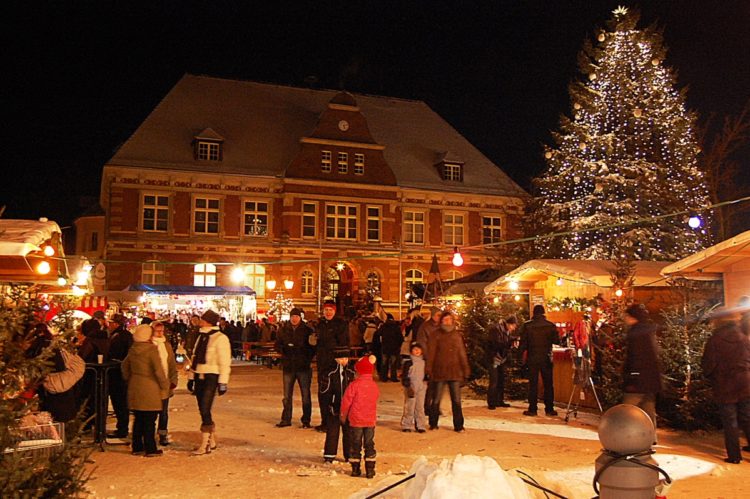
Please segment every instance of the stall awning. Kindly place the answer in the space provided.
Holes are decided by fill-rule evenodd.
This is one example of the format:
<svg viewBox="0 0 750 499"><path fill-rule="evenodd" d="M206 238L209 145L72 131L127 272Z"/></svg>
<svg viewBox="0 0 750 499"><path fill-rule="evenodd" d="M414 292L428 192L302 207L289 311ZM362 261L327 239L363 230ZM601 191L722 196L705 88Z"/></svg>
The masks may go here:
<svg viewBox="0 0 750 499"><path fill-rule="evenodd" d="M185 286L163 285L131 284L122 291L139 292L169 295L192 295L215 296L248 295L255 295L256 293L253 289L247 286Z"/></svg>
<svg viewBox="0 0 750 499"><path fill-rule="evenodd" d="M740 234L701 251L693 254L666 267L662 270L662 275L673 277L678 276L685 277L689 279L719 279L722 273L740 261L750 258L750 230Z"/></svg>

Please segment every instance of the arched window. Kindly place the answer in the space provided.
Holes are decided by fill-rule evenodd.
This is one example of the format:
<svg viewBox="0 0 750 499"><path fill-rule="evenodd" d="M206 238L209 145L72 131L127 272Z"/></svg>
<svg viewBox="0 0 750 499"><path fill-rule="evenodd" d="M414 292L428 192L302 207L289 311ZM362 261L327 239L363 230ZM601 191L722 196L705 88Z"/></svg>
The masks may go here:
<svg viewBox="0 0 750 499"><path fill-rule="evenodd" d="M215 264L207 263L205 264L196 264L194 267L194 286L216 286L216 269Z"/></svg>
<svg viewBox="0 0 750 499"><path fill-rule="evenodd" d="M367 282L366 287L366 291L372 296L381 296L381 286L380 277L377 271L373 270L369 270L366 277Z"/></svg>
<svg viewBox="0 0 750 499"><path fill-rule="evenodd" d="M157 285L166 283L165 274L165 266L157 261L149 261L142 264L142 284Z"/></svg>
<svg viewBox="0 0 750 499"><path fill-rule="evenodd" d="M338 295L339 287L341 279L339 273L333 268L328 268L326 275L328 282L328 291L331 297L335 299Z"/></svg>
<svg viewBox="0 0 750 499"><path fill-rule="evenodd" d="M304 295L309 295L313 294L314 286L314 277L312 271L308 270L304 270L301 275L301 293Z"/></svg>
<svg viewBox="0 0 750 499"><path fill-rule="evenodd" d="M417 284L422 284L424 280L424 274L421 270L417 269L410 269L406 271L405 276L406 286L407 290L411 289L412 285Z"/></svg>
<svg viewBox="0 0 750 499"><path fill-rule="evenodd" d="M451 281L463 277L462 273L456 270L452 269L447 272L447 280Z"/></svg>
<svg viewBox="0 0 750 499"><path fill-rule="evenodd" d="M265 268L263 265L255 264L249 264L244 267L245 275L245 284L253 289L256 293L256 298L261 298L265 297Z"/></svg>

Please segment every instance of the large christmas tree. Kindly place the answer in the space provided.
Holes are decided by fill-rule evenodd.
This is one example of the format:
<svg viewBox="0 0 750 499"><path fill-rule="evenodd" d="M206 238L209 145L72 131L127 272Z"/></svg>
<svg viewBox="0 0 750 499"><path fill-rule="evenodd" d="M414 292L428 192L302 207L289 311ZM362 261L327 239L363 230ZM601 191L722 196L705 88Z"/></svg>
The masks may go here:
<svg viewBox="0 0 750 499"><path fill-rule="evenodd" d="M539 239L535 249L539 256L592 259L612 259L616 247L630 247L632 258L646 260L675 260L701 249L708 242L706 229L690 229L686 216L657 218L662 215L689 210L701 211L710 203L703 173L697 167L698 148L694 132L696 117L686 110L684 93L676 89L674 72L663 63L666 52L661 33L653 27L638 29L638 12L617 8L606 29L597 33L595 43L586 43L578 59L582 78L570 85L571 117L562 116L559 132L554 134L556 145L545 149L548 170L534 182L538 190L530 214L531 229L538 235L573 231L567 236Z"/></svg>

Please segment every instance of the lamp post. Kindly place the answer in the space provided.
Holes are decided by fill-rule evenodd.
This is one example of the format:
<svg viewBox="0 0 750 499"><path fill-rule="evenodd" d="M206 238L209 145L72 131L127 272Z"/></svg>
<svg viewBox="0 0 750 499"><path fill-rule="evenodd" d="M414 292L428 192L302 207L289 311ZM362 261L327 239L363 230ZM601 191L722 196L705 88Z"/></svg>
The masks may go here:
<svg viewBox="0 0 750 499"><path fill-rule="evenodd" d="M284 290L289 291L293 288L294 284L293 280L289 279L283 279L283 289L276 290L277 282L272 279L266 282L266 288L271 291L275 291L275 298L266 298L269 305L268 314L278 315L279 320L289 320L290 312L293 307L293 299L284 296Z"/></svg>

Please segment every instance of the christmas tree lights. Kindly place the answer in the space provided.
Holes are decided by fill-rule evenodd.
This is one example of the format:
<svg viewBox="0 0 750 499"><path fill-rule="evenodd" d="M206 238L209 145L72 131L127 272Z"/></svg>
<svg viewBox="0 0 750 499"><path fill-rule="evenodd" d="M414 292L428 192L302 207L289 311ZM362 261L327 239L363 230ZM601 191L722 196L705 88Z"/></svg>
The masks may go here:
<svg viewBox="0 0 750 499"><path fill-rule="evenodd" d="M638 13L618 8L606 30L599 32L594 43L586 42L579 58L579 68L583 77L570 85L571 116L562 116L559 132L554 133L555 146L544 149L547 171L535 181L538 196L532 205L531 222L533 230L539 234L569 231L581 231L562 238L539 240L536 250L544 256L591 259L612 259L617 246L630 248L632 258L647 260L676 260L701 249L709 243L706 230L693 230L679 217L657 219L653 222L628 226L616 226L631 221L684 210L699 211L710 203L704 175L697 167L698 146L695 137L695 116L686 110L684 94L675 88L675 73L663 63L666 53L660 32L653 28L637 29ZM597 230L584 230L600 226L610 226Z"/></svg>

